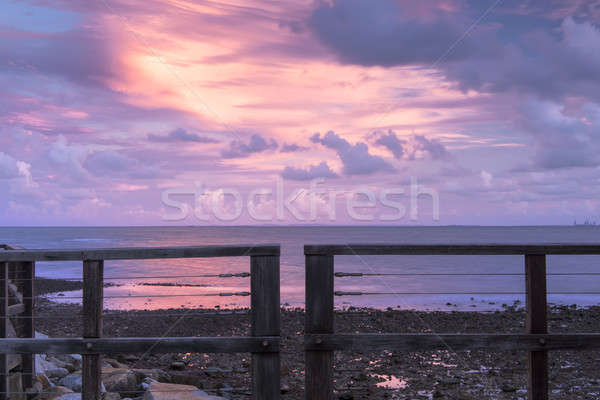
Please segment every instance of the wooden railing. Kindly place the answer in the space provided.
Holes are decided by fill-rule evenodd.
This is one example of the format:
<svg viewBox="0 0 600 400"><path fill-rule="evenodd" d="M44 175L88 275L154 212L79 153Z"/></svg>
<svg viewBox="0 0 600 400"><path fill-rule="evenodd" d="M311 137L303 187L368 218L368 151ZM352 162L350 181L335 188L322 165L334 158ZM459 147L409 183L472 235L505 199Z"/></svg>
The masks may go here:
<svg viewBox="0 0 600 400"><path fill-rule="evenodd" d="M555 254L575 255L590 254L600 254L600 245L563 245L481 245L374 245L305 245L306 267L305 380L306 400L333 400L333 351L363 351L392 350L409 352L445 350L449 347L456 351L479 349L494 351L518 350L529 351L528 365L529 400L544 400L548 398L548 350L600 348L600 334L548 334L547 321L546 255ZM526 299L526 322L524 334L334 334L334 259L335 255L354 255L358 256L379 255L524 255L524 263Z"/></svg>
<svg viewBox="0 0 600 400"><path fill-rule="evenodd" d="M6 322L10 312L6 302L10 275L9 265L22 265L21 272L30 278L27 287L23 289L24 313L32 318L25 318L28 323L24 338L0 340L0 399L6 399L8 392L8 372L7 360L10 354L23 354L23 370L29 369L29 378L33 376L33 354L40 353L59 354L80 353L83 359L82 375L83 381L82 397L86 400L99 400L101 396L101 353L144 353L148 351L155 353L195 352L200 353L229 353L252 352L252 399L270 400L280 398L280 358L279 354L280 334L280 245L244 246L232 246L92 249L87 250L12 250L0 251L0 264L3 284L0 288L0 296L6 300L0 310L4 328L0 333L2 337L6 338ZM104 260L161 259L219 257L246 257L251 257L251 337L169 337L137 338L102 338L103 285ZM81 338L35 339L33 323L33 281L36 261L83 261L83 330Z"/></svg>
<svg viewBox="0 0 600 400"><path fill-rule="evenodd" d="M4 263L0 262L0 338L5 339L12 335L23 338L31 338L35 337L34 316L34 286L35 264L31 262L12 262ZM0 398L5 397L9 389L9 378L11 370L18 370L21 375L21 387L32 387L35 368L35 360L33 354L14 354L0 353ZM0 245L0 252L15 250L17 246ZM16 321L12 323L11 318Z"/></svg>

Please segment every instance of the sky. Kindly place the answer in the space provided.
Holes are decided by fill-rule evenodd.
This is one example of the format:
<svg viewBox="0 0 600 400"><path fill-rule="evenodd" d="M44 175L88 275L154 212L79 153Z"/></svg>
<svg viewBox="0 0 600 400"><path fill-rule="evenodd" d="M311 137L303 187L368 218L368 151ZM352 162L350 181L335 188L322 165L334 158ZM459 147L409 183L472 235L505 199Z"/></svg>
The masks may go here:
<svg viewBox="0 0 600 400"><path fill-rule="evenodd" d="M444 225L461 224L497 225L571 224L600 218L600 0L296 0L292 1L250 0L4 0L0 12L0 222L4 226L38 225L342 224Z"/></svg>

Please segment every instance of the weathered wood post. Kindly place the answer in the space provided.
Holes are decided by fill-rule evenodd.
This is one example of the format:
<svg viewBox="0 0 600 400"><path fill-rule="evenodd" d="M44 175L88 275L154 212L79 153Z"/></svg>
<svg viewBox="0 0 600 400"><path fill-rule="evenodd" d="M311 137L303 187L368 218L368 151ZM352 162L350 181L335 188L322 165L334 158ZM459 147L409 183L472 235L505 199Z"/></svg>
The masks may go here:
<svg viewBox="0 0 600 400"><path fill-rule="evenodd" d="M306 307L305 334L334 334L334 257L330 255L306 255ZM317 351L311 350L305 352L305 362L306 366L305 377L305 400L333 400L333 351Z"/></svg>
<svg viewBox="0 0 600 400"><path fill-rule="evenodd" d="M526 293L526 332L530 334L547 334L547 294L546 271L546 255L525 255ZM547 351L530 351L528 357L528 391L530 400L548 400L548 358Z"/></svg>
<svg viewBox="0 0 600 400"><path fill-rule="evenodd" d="M251 258L251 336L280 336L280 256L269 255L253 256ZM276 353L252 353L252 399L257 400L276 400L280 398L280 354Z"/></svg>
<svg viewBox="0 0 600 400"><path fill-rule="evenodd" d="M101 260L83 260L83 338L100 338L102 334L103 287L103 272L104 262ZM83 400L101 400L101 354L83 354L82 379L82 396Z"/></svg>
<svg viewBox="0 0 600 400"><path fill-rule="evenodd" d="M35 296L34 284L35 278L35 262L22 262L21 265L20 279L22 279L22 290L24 310L22 315L23 319L22 328L22 337L27 338L35 338L35 322L34 318ZM22 359L23 385L24 389L32 388L35 374L35 355L30 353L20 355Z"/></svg>
<svg viewBox="0 0 600 400"><path fill-rule="evenodd" d="M8 262L0 263L0 338L8 338L8 328L9 324L8 315L8 299L9 295L8 284L9 271L8 271ZM8 354L0 354L0 399L5 400L9 398L8 392L9 390L9 369Z"/></svg>

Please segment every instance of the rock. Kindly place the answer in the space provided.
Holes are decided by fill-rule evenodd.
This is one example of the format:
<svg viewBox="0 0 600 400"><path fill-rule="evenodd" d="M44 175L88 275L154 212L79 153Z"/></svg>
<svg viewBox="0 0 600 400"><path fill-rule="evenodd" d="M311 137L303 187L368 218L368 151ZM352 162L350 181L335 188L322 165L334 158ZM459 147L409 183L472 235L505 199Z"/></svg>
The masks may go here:
<svg viewBox="0 0 600 400"><path fill-rule="evenodd" d="M119 393L109 392L108 392L104 394L103 399L104 400L121 400L121 397Z"/></svg>
<svg viewBox="0 0 600 400"><path fill-rule="evenodd" d="M126 362L130 363L135 362L139 360L139 356L134 354L127 354L119 356L121 362Z"/></svg>
<svg viewBox="0 0 600 400"><path fill-rule="evenodd" d="M195 386L201 389L204 387L205 377L196 373L188 372L172 372L170 375L171 378L169 383L184 385L188 385Z"/></svg>
<svg viewBox="0 0 600 400"><path fill-rule="evenodd" d="M78 370L82 368L82 356L79 354L63 354L59 355L54 355L53 358L57 359L71 365L74 369Z"/></svg>
<svg viewBox="0 0 600 400"><path fill-rule="evenodd" d="M36 376L36 381L40 383L43 389L47 389L53 386L54 386L52 382L50 382L49 378L43 373L37 373Z"/></svg>
<svg viewBox="0 0 600 400"><path fill-rule="evenodd" d="M48 369L46 370L58 368L62 368L67 369L70 373L75 371L77 370L76 366L72 364L56 358L52 356L46 356L46 360L52 365L46 368Z"/></svg>
<svg viewBox="0 0 600 400"><path fill-rule="evenodd" d="M69 393L58 397L52 400L81 400L82 398L80 393Z"/></svg>
<svg viewBox="0 0 600 400"><path fill-rule="evenodd" d="M186 366L185 363L178 361L174 361L176 362L172 362L170 366L170 369L180 371L184 370Z"/></svg>
<svg viewBox="0 0 600 400"><path fill-rule="evenodd" d="M144 396L142 400L220 400L225 400L224 398L215 396L210 396L194 386L170 384L155 382L153 382Z"/></svg>
<svg viewBox="0 0 600 400"><path fill-rule="evenodd" d="M501 389L503 392L516 392L517 390L517 388L509 384L506 384L502 386Z"/></svg>
<svg viewBox="0 0 600 400"><path fill-rule="evenodd" d="M120 368L129 369L129 366L118 361L114 359L110 358L104 358L103 360L104 362L109 364L112 368Z"/></svg>
<svg viewBox="0 0 600 400"><path fill-rule="evenodd" d="M22 377L20 373L14 373L9 375L8 390L14 394L10 394L10 400L26 400L26 395L22 392L24 392L22 382Z"/></svg>
<svg viewBox="0 0 600 400"><path fill-rule="evenodd" d="M34 400L55 400L66 394L71 393L73 393L72 390L66 387L62 386L56 386L46 390L46 393L41 394L35 397Z"/></svg>
<svg viewBox="0 0 600 400"><path fill-rule="evenodd" d="M140 383L146 378L151 378L156 381L170 383L171 381L171 376L166 372L160 369L135 369L131 371L133 371L136 375L138 383ZM177 383L176 381L172 383Z"/></svg>
<svg viewBox="0 0 600 400"><path fill-rule="evenodd" d="M49 378L53 378L58 379L62 378L68 375L70 373L69 372L66 368L62 368L58 367L59 368L55 368L49 369L45 371L45 375Z"/></svg>
<svg viewBox="0 0 600 400"><path fill-rule="evenodd" d="M281 389L281 393L284 394L290 392L291 389L289 385L285 384L282 384Z"/></svg>
<svg viewBox="0 0 600 400"><path fill-rule="evenodd" d="M82 377L80 373L74 373L66 376L61 379L60 378L59 384L68 388L75 392L81 392L82 388Z"/></svg>
<svg viewBox="0 0 600 400"><path fill-rule="evenodd" d="M127 392L125 393L135 392L137 388L137 378L135 373L130 370L122 368L104 368L102 371L102 380L107 391L110 392Z"/></svg>
<svg viewBox="0 0 600 400"><path fill-rule="evenodd" d="M45 373L47 370L52 369L56 369L57 365L48 360L46 355L44 354L36 354L35 357L35 368L36 372L41 373Z"/></svg>
<svg viewBox="0 0 600 400"><path fill-rule="evenodd" d="M151 378L147 377L141 382L140 386L143 391L147 391L152 383L157 382L157 381Z"/></svg>

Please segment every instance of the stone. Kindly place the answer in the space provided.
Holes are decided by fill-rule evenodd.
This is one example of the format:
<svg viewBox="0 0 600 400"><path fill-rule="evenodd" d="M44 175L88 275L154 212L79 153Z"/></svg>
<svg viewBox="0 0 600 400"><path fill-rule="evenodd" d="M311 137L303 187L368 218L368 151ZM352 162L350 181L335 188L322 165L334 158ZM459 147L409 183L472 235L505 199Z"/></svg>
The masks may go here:
<svg viewBox="0 0 600 400"><path fill-rule="evenodd" d="M57 367L59 368L54 368L46 370L45 373L46 376L51 379L53 378L55 379L59 379L69 375L69 371L65 368Z"/></svg>
<svg viewBox="0 0 600 400"><path fill-rule="evenodd" d="M52 400L82 400L81 394L79 393L68 393L54 399Z"/></svg>
<svg viewBox="0 0 600 400"><path fill-rule="evenodd" d="M104 368L102 371L102 380L105 387L108 392L124 392L128 393L135 392L137 388L137 378L135 373L130 370L122 368Z"/></svg>
<svg viewBox="0 0 600 400"><path fill-rule="evenodd" d="M178 361L174 361L176 362L172 362L170 366L170 369L179 371L184 370L186 366L185 363Z"/></svg>
<svg viewBox="0 0 600 400"><path fill-rule="evenodd" d="M144 395L143 400L226 400L222 397L208 395L207 393L193 386L152 382L148 390Z"/></svg>
<svg viewBox="0 0 600 400"><path fill-rule="evenodd" d="M78 368L72 364L56 358L52 356L47 356L46 359L51 365L52 366L47 367L47 370L52 369L58 368L62 368L66 369L71 373L77 370Z"/></svg>
<svg viewBox="0 0 600 400"><path fill-rule="evenodd" d="M36 381L40 383L43 389L47 389L53 386L54 386L52 382L50 382L49 378L43 373L37 373L36 376Z"/></svg>
<svg viewBox="0 0 600 400"><path fill-rule="evenodd" d="M170 374L160 369L135 369L131 371L133 371L136 375L138 383L140 383L146 378L151 378L154 380L161 382L171 383L171 378ZM172 382L175 383L177 382Z"/></svg>
<svg viewBox="0 0 600 400"><path fill-rule="evenodd" d="M47 389L46 392L35 397L34 400L55 400L60 397L64 395L69 393L73 393L72 390L66 387L62 386L54 386L54 387Z"/></svg>
<svg viewBox="0 0 600 400"><path fill-rule="evenodd" d="M72 373L60 379L59 384L68 388L75 392L81 392L82 388L82 377L80 373Z"/></svg>
<svg viewBox="0 0 600 400"><path fill-rule="evenodd" d="M82 368L82 356L79 354L62 354L60 355L54 355L53 358L57 359L71 365L77 370Z"/></svg>
<svg viewBox="0 0 600 400"><path fill-rule="evenodd" d="M129 366L118 361L114 359L110 358L104 358L103 361L108 364L113 368L120 368L129 369Z"/></svg>
<svg viewBox="0 0 600 400"><path fill-rule="evenodd" d="M121 397L119 393L109 392L105 393L104 392L103 400L121 400Z"/></svg>
<svg viewBox="0 0 600 400"><path fill-rule="evenodd" d="M171 379L169 383L173 383L175 384L195 386L201 389L204 387L206 377L190 371L188 372L173 372L170 374Z"/></svg>
<svg viewBox="0 0 600 400"><path fill-rule="evenodd" d="M26 400L26 394L22 393L24 392L22 382L22 377L20 373L14 373L9 375L8 389L11 393L9 397L12 400Z"/></svg>

